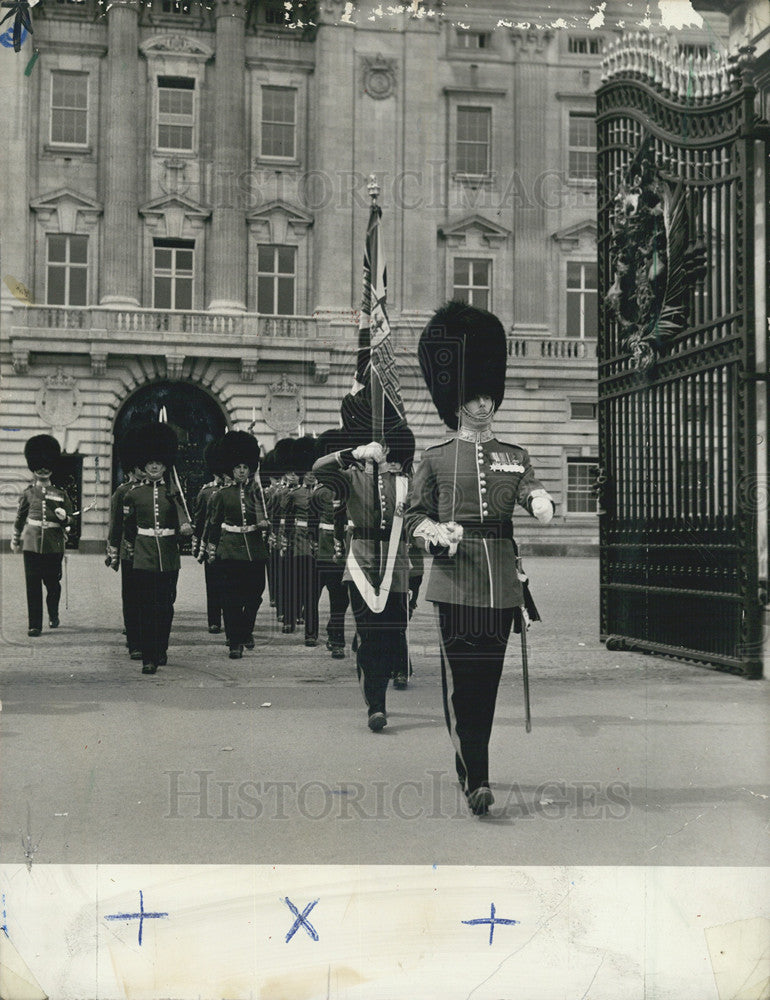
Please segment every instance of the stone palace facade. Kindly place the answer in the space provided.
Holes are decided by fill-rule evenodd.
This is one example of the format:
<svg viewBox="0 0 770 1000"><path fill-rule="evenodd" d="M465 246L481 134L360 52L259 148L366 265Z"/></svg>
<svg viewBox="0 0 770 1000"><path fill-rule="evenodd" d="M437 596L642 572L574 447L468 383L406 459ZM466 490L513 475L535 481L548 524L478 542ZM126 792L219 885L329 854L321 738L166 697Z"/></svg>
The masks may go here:
<svg viewBox="0 0 770 1000"><path fill-rule="evenodd" d="M79 503L97 505L83 515L80 549L96 551L104 541L109 496L117 476L114 443L131 412L153 413L162 401L183 435L182 477L193 492L202 476L202 444L226 428L252 428L266 449L286 434L317 433L337 423L340 399L350 386L354 366L369 174L378 178L388 268L389 310L407 412L420 449L444 436L416 366L416 336L435 307L455 294L495 311L509 332L508 388L497 424L499 435L527 448L558 509L549 532L533 532L522 517L518 535L556 551L587 550L599 539L593 485L596 461L596 210L594 97L605 47L644 13L644 4L607 3L600 17L576 0L564 0L558 21L543 25L541 5L506 2L463 4L418 2L383 9L336 2L140 0L45 0L33 9L34 32L17 55L0 37L0 89L6 122L0 164L3 179L1 332L2 396L2 538L6 547L18 493L27 479L21 447L30 433L53 432L68 455ZM710 11L708 24L671 34L686 60L702 47L727 44L726 16Z"/></svg>

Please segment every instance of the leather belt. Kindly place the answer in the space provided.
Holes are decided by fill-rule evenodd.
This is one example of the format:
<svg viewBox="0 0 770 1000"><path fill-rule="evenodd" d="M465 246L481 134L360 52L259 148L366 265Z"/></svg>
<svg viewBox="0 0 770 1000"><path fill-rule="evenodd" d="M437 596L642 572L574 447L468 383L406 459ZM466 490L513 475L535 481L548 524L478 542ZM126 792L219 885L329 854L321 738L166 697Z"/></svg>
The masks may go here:
<svg viewBox="0 0 770 1000"><path fill-rule="evenodd" d="M57 521L37 520L27 517L26 524L36 527L49 528L62 526L62 522Z"/></svg>
<svg viewBox="0 0 770 1000"><path fill-rule="evenodd" d="M335 526L333 524L324 522L319 522L318 526L320 530L333 531Z"/></svg>
<svg viewBox="0 0 770 1000"><path fill-rule="evenodd" d="M231 533L247 533L257 531L258 529L257 525L233 525L223 522L222 527L223 530Z"/></svg>
<svg viewBox="0 0 770 1000"><path fill-rule="evenodd" d="M513 540L513 526L511 521L478 521L465 520L457 522L463 527L463 539L472 538L489 540L506 539Z"/></svg>
<svg viewBox="0 0 770 1000"><path fill-rule="evenodd" d="M300 527L307 528L308 524L307 520L303 519L294 519L294 526Z"/></svg>
<svg viewBox="0 0 770 1000"><path fill-rule="evenodd" d="M174 536L176 533L176 529L172 528L147 528L137 527L137 534L143 536L166 537Z"/></svg>

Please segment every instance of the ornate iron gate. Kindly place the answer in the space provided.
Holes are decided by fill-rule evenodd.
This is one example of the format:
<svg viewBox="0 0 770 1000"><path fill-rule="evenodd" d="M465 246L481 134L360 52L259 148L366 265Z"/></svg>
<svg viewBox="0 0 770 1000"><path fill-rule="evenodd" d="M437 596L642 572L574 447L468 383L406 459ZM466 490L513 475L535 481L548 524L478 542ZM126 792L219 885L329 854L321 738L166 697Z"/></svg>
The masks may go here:
<svg viewBox="0 0 770 1000"><path fill-rule="evenodd" d="M752 676L761 676L762 641L757 572L757 511L751 500L756 484L756 443L754 289L754 145L757 133L748 51L729 63L716 56L689 62L659 40L637 34L621 41L605 57L603 84L597 95L599 293L600 297L599 370L601 633L609 648L637 649L692 659Z"/></svg>

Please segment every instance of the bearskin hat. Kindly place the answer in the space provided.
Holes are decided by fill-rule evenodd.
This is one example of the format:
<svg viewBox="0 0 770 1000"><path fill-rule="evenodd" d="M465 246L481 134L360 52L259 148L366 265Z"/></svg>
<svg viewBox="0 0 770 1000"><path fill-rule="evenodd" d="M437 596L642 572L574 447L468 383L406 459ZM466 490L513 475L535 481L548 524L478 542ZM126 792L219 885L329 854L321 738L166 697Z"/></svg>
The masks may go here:
<svg viewBox="0 0 770 1000"><path fill-rule="evenodd" d="M134 456L136 465L143 469L151 461L159 462L168 468L174 464L178 446L178 440L176 432L168 423L154 422L136 428L135 432Z"/></svg>
<svg viewBox="0 0 770 1000"><path fill-rule="evenodd" d="M317 443L315 438L309 434L293 441L293 470L301 475L311 470L315 460L317 452Z"/></svg>
<svg viewBox="0 0 770 1000"><path fill-rule="evenodd" d="M385 443L388 450L388 460L400 463L404 472L409 474L413 464L415 448L415 438L413 433L407 425L402 425L385 433Z"/></svg>
<svg viewBox="0 0 770 1000"><path fill-rule="evenodd" d="M369 443L373 439L371 390L370 383L356 393L348 393L343 398L340 411L343 426L346 430L361 431ZM386 433L403 422L400 415L385 394L384 403L384 417L383 426Z"/></svg>
<svg viewBox="0 0 770 1000"><path fill-rule="evenodd" d="M480 395L490 395L497 410L504 398L507 355L506 335L502 325L494 314L454 299L439 309L423 330L418 344L418 357L423 376L440 417L454 431L458 426L457 412L463 404Z"/></svg>
<svg viewBox="0 0 770 1000"><path fill-rule="evenodd" d="M332 428L322 432L315 440L316 446L316 459L332 454L340 450L344 447L344 432L342 428Z"/></svg>
<svg viewBox="0 0 770 1000"><path fill-rule="evenodd" d="M121 467L124 473L129 473L138 466L136 451L137 441L136 427L126 429L118 446L118 454Z"/></svg>
<svg viewBox="0 0 770 1000"><path fill-rule="evenodd" d="M208 474L214 476L221 476L227 471L222 467L221 448L222 438L211 440L206 446L204 452L204 458Z"/></svg>
<svg viewBox="0 0 770 1000"><path fill-rule="evenodd" d="M258 468L260 460L260 449L258 440L252 435L243 431L229 431L222 439L219 449L222 467L229 475L238 464L244 464L248 466L252 473Z"/></svg>
<svg viewBox="0 0 770 1000"><path fill-rule="evenodd" d="M61 449L57 440L50 435L40 434L32 437L25 443L24 454L29 470L33 472L43 469L53 472L61 454Z"/></svg>
<svg viewBox="0 0 770 1000"><path fill-rule="evenodd" d="M275 475L280 477L289 472L294 471L293 467L294 453L294 443L292 438L285 438L277 441L274 450L274 463Z"/></svg>

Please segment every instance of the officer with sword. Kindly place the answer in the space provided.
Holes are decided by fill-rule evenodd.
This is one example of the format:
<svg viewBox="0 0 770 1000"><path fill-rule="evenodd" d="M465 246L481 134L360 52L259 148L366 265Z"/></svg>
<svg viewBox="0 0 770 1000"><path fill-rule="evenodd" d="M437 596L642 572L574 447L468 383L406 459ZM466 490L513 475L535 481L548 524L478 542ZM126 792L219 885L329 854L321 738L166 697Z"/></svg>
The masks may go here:
<svg viewBox="0 0 770 1000"><path fill-rule="evenodd" d="M511 628L521 632L523 653L528 622L538 617L518 562L511 519L517 503L544 524L553 519L553 500L536 477L525 449L496 438L491 423L504 398L507 355L506 333L495 315L454 300L438 311L422 332L418 349L421 370L439 416L455 433L451 439L427 449L416 471L406 526L411 537L434 557L425 597L434 604L439 631L445 718L455 749L456 772L472 813L485 816L494 800L489 784L488 750L499 683ZM525 692L529 730L528 684L525 671Z"/></svg>

